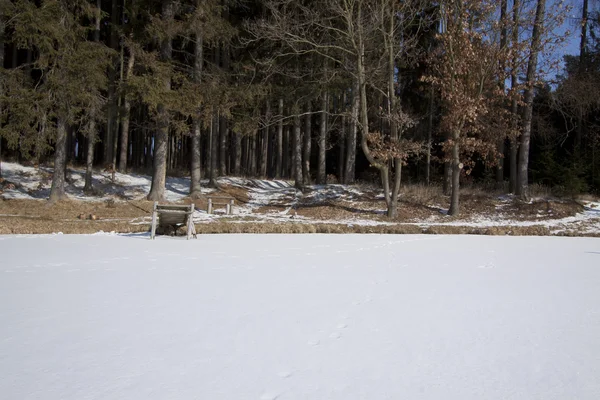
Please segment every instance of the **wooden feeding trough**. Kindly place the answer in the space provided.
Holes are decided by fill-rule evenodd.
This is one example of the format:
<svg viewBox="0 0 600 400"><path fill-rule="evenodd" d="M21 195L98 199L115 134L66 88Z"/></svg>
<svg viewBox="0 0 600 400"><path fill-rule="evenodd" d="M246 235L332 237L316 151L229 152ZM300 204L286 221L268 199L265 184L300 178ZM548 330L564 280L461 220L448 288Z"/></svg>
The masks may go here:
<svg viewBox="0 0 600 400"><path fill-rule="evenodd" d="M193 220L194 204L186 205L160 205L155 201L153 209L151 235L151 239L155 238L157 228L160 228L163 232L172 227L174 231L183 226L187 227L186 236L187 234L187 239L196 238L196 232Z"/></svg>

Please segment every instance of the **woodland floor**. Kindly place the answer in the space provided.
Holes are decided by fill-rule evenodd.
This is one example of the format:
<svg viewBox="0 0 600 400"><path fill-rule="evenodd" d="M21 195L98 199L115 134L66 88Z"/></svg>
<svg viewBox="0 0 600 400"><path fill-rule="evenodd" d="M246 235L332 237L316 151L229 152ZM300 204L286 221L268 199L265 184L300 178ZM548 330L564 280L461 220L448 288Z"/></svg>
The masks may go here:
<svg viewBox="0 0 600 400"><path fill-rule="evenodd" d="M457 217L446 216L449 199L438 186L408 185L401 190L398 218L390 219L385 216L385 204L381 189L370 184L344 185L311 185L303 193L294 189L292 182L280 180L266 180L226 177L219 179L219 189L203 188L203 197L194 201L196 208L194 219L198 233L402 233L523 235L600 236L600 202L595 197L559 198L547 193L537 193L531 202L525 203L509 195L479 187L465 187L461 195L461 215ZM107 232L148 232L151 219L152 202L144 200L150 186L150 176L134 174L116 174L114 181L108 173L97 172L94 176L95 197L83 195L83 170L77 168L69 169L67 191L69 199L51 206L44 200L49 194L51 169L29 167L11 163L3 163L3 178L0 183L0 234L44 234L61 232L65 234ZM166 200L171 203L190 204L191 200L188 196L189 178L168 177ZM207 214L207 201L209 196L224 196L235 200L234 215L224 215L224 209L218 206L215 214Z"/></svg>

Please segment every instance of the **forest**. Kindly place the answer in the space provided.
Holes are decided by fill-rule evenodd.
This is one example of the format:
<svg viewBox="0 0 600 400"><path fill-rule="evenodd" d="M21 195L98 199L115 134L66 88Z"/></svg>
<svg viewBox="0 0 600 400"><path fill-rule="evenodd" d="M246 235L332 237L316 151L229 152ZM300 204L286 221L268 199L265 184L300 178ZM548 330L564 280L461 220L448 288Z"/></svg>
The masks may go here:
<svg viewBox="0 0 600 400"><path fill-rule="evenodd" d="M460 186L471 184L487 185L529 202L531 185L544 185L564 196L600 191L600 143L598 111L600 104L600 17L589 0L578 0L574 7L560 1L532 0L99 0L0 0L0 160L54 165L49 201L57 202L65 198L65 170L74 164L86 168L85 194L94 197L93 170L140 171L153 175L148 200L164 201L166 176L173 174L190 176L189 197L199 197L203 178L213 187L221 176L241 176L291 180L299 191L312 184L375 182L382 186L388 217L397 216L399 192L406 183L440 184L450 200L449 215L460 214ZM566 40L578 37L579 52L559 57ZM566 25L572 32L559 29Z"/></svg>

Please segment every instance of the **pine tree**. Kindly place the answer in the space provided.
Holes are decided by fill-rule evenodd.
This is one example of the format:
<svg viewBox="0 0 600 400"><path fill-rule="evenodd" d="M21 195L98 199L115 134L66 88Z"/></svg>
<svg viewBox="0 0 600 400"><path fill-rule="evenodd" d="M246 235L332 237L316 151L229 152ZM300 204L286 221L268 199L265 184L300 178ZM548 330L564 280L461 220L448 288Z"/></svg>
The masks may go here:
<svg viewBox="0 0 600 400"><path fill-rule="evenodd" d="M19 0L15 2L10 24L13 29L13 40L19 48L35 49L38 55L32 62L32 69L40 72L32 82L29 75L20 71L13 73L10 92L19 92L20 96L9 96L9 107L11 114L6 130L37 138L26 140L22 138L11 143L21 146L21 152L26 152L25 142L39 143L40 139L50 138L54 144L54 168L51 192L49 200L55 202L65 198L66 144L68 126L84 125L104 106L102 92L107 86L105 71L107 66L105 60L111 56L110 51L101 43L89 40L90 34L95 28L93 24L96 8L87 1L69 1L47 0L41 2L39 6L30 1ZM23 101L29 103L29 112L23 110ZM30 129L22 129L28 125Z"/></svg>

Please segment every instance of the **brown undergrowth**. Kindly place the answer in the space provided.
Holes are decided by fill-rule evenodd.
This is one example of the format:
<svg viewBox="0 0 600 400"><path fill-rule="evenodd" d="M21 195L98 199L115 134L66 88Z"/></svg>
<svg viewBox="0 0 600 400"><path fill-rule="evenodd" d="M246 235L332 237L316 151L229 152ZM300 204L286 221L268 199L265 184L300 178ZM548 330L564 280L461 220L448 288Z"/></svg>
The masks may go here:
<svg viewBox="0 0 600 400"><path fill-rule="evenodd" d="M544 225L544 221L572 216L584 210L583 206L575 201L567 199L540 199L526 204L510 197L499 197L481 190L466 191L461 197L461 215L460 219L444 216L447 199L437 187L408 187L401 194L398 217L391 221L385 215L385 202L371 194L357 197L350 201L342 199L328 199L317 202L301 201L294 203L292 198L277 199L275 202L253 210L249 216L230 217L197 224L196 229L200 234L217 233L362 233L385 234L421 234L536 235L599 236L592 231L575 226L551 230ZM129 233L145 232L149 230L152 202L142 200L134 201L124 201L90 202L69 200L50 205L44 200L0 200L0 234L45 234L59 232L67 234L91 234L99 231ZM250 202L248 189L235 186L222 185L218 190L193 201L198 209L206 210L208 196L218 196L233 198L238 206ZM488 218L498 216L502 219L535 222L532 226L505 226L482 227L460 226L460 221L482 217ZM264 221L265 214L279 213L289 208L289 220L278 222ZM379 222L390 222L390 225L365 225L351 222L357 219ZM456 224L442 225L450 220ZM190 203L191 199L184 199L183 203ZM326 221L337 221L341 223L331 223Z"/></svg>

